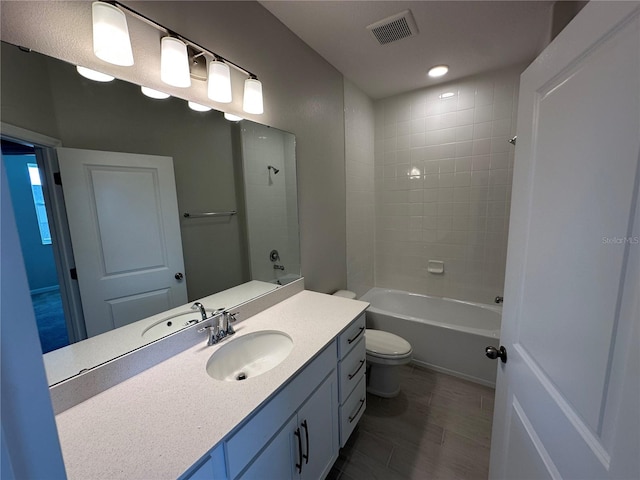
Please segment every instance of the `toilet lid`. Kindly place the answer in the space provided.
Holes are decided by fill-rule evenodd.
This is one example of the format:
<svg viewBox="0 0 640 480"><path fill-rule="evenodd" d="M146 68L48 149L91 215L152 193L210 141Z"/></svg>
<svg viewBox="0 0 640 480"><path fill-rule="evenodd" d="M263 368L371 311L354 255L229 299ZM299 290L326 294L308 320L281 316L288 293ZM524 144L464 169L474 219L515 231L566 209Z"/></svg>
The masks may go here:
<svg viewBox="0 0 640 480"><path fill-rule="evenodd" d="M412 350L411 345L404 339L394 334L384 331L378 330L366 329L365 335L366 347L367 352L380 356L396 356L409 354Z"/></svg>

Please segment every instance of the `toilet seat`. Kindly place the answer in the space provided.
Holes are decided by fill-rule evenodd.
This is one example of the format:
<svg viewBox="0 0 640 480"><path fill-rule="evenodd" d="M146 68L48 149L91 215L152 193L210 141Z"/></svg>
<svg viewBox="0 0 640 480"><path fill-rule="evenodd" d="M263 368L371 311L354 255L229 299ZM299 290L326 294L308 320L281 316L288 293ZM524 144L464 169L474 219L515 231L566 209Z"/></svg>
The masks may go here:
<svg viewBox="0 0 640 480"><path fill-rule="evenodd" d="M367 356L384 360L403 360L411 357L412 351L411 345L404 339L394 334L385 331L369 329L366 329L365 333L366 349Z"/></svg>

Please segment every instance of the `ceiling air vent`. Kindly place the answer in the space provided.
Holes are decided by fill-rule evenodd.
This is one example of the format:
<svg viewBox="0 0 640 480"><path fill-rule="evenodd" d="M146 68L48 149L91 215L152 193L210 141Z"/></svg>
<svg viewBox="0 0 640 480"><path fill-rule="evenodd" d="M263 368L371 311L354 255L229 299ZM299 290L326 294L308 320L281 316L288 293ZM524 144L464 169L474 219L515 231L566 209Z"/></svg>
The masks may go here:
<svg viewBox="0 0 640 480"><path fill-rule="evenodd" d="M418 30L412 14L410 10L406 10L397 14L374 23L366 27L381 45L387 44L405 38L419 34Z"/></svg>

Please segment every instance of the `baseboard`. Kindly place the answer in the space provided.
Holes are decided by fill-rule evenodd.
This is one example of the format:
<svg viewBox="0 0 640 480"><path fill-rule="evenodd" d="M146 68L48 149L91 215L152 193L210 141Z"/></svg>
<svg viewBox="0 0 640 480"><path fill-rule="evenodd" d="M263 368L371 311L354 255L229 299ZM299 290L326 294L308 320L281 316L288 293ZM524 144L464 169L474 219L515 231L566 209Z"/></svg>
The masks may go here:
<svg viewBox="0 0 640 480"><path fill-rule="evenodd" d="M486 386L495 389L496 385L492 382L476 377L468 375L455 371L451 370L414 359L410 363L420 367L457 377L462 379Z"/></svg>
<svg viewBox="0 0 640 480"><path fill-rule="evenodd" d="M53 286L45 287L37 289L31 290L30 293L32 295L46 293L54 291L59 290L59 285L55 285Z"/></svg>

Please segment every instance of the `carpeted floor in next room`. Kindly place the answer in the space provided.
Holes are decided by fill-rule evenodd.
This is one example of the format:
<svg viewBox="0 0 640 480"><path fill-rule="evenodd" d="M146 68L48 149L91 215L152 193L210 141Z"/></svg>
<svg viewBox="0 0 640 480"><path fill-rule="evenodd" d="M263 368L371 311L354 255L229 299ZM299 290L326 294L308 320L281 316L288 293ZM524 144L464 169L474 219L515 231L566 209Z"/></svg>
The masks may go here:
<svg viewBox="0 0 640 480"><path fill-rule="evenodd" d="M43 354L70 344L69 342L59 289L42 293L32 294L32 300L38 328Z"/></svg>

